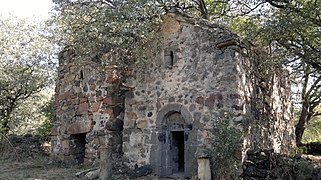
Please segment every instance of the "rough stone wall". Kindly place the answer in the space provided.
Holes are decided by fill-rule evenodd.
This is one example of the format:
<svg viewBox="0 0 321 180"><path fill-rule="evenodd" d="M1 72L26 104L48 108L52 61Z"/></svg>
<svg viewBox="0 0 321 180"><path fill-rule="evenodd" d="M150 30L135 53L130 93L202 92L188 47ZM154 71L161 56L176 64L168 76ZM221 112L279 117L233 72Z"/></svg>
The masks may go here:
<svg viewBox="0 0 321 180"><path fill-rule="evenodd" d="M287 70L282 68L275 67L272 61L263 49L252 46L246 54L249 57L240 62L239 69L241 76L239 85L240 99L243 104L243 124L244 139L243 146L245 152L248 149L273 149L277 153L288 154L293 148L295 143L294 140L295 135L294 130L294 125L290 92L291 92L289 79Z"/></svg>
<svg viewBox="0 0 321 180"><path fill-rule="evenodd" d="M262 92L264 97L268 96L270 109L266 107L259 107L258 99L260 94L257 90L261 79L253 75L260 64L257 62L264 60L258 55L252 54L252 47L249 43L245 44L233 33L220 26L192 19L175 16L174 14L168 14L164 19L161 36L162 38L149 49L150 53L147 62L143 68L144 72L138 71L135 78L127 82L135 89L131 94L127 94L125 102L125 114L123 136L123 146L124 156L128 165L132 167L151 164L157 174L166 176L175 173L166 169L173 169L176 163L168 163L168 157L175 159L174 155L170 154L175 138L173 132L184 132L184 175L188 177L197 175L197 150L204 148L211 149L219 148L209 142L218 131L218 125L225 117L226 126L235 128L245 134L243 138L240 134L240 144L239 153L234 154L239 162L246 156L240 153L248 148L263 148L272 147L281 152L286 152L293 142L291 118L288 82L274 74L269 80L268 92ZM182 120L178 123L171 123L172 113L180 114ZM262 113L273 117L266 119L255 116L256 108ZM261 101L262 105L266 101Z"/></svg>
<svg viewBox="0 0 321 180"><path fill-rule="evenodd" d="M99 147L111 147L117 152L121 152L121 134L123 117L123 107L124 101L122 97L115 94L115 86L118 82L117 77L104 67L100 61L95 61L91 60L83 61L77 59L72 50L65 50L60 53L59 60L58 80L57 80L55 101L56 115L54 126L52 129L53 141L52 139L53 150L53 154L56 154L66 162L73 163L90 162L99 157Z"/></svg>

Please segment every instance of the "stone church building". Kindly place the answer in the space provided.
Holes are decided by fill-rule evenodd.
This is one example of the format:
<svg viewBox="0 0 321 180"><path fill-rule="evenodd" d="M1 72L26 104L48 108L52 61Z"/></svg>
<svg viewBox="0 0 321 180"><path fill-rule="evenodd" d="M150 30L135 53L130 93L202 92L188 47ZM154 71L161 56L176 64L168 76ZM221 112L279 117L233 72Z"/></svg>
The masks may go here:
<svg viewBox="0 0 321 180"><path fill-rule="evenodd" d="M245 156L245 152L250 149L271 149L279 153L288 153L294 144L294 127L292 119L289 82L286 70L274 66L269 59L265 50L246 41L242 41L238 36L224 27L201 20L179 16L174 14L166 14L158 40L151 44L147 54L147 62L144 67L133 72L132 77L126 81L126 86L133 87L125 93L115 93L120 83L115 74L100 62L88 60L83 65L76 64L77 60L70 51L61 51L56 93L56 118L52 132L53 154L69 163L89 163L98 159L100 155L99 148L110 148L114 151L113 158L121 157L123 163L132 168L150 165L154 173L160 176L167 177L178 175L186 177L192 177L197 176L200 159L211 159L211 170L215 171L216 165L212 160L217 158L221 149L230 145L223 143L230 141L219 138L231 138L237 139L232 154L239 166ZM234 133L236 137L232 137L230 132L226 137L223 130ZM107 59L113 57L106 55Z"/></svg>

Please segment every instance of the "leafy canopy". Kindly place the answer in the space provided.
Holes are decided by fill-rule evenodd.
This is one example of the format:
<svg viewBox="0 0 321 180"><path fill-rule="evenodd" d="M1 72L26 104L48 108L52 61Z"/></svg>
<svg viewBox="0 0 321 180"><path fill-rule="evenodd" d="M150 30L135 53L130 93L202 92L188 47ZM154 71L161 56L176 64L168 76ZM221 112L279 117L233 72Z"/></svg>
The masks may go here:
<svg viewBox="0 0 321 180"><path fill-rule="evenodd" d="M38 22L33 22L26 19L21 19L0 17L0 99L0 133L7 134L12 128L10 123L14 118L13 113L20 105L23 102L53 83L53 77L55 72L54 68L56 63L55 63L53 54L55 54L57 48L52 44L48 38L50 32L45 25Z"/></svg>

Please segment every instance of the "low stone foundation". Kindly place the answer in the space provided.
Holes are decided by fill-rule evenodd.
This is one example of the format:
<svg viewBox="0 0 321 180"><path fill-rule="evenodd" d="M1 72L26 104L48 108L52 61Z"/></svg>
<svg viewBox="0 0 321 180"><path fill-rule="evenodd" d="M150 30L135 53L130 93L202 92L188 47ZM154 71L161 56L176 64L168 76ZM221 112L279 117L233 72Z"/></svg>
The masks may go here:
<svg viewBox="0 0 321 180"><path fill-rule="evenodd" d="M274 153L273 150L258 150L260 151L249 150L247 153L247 158L243 164L243 170L242 178L245 180L271 179L312 179L314 180L321 179L321 167L317 165L317 163L312 161L308 158L304 158L298 154L294 156L296 157L291 157Z"/></svg>
<svg viewBox="0 0 321 180"><path fill-rule="evenodd" d="M25 135L10 135L6 138L1 140L0 143L0 158L7 159L32 158L37 157L37 156L46 154L50 151L50 147L48 141L49 139L36 135L27 134Z"/></svg>

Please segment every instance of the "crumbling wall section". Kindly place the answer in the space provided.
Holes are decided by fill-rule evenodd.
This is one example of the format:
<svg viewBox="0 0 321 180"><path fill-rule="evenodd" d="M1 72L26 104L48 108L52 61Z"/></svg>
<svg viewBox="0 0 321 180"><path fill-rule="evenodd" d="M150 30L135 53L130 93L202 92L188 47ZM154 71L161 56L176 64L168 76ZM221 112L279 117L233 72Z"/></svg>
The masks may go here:
<svg viewBox="0 0 321 180"><path fill-rule="evenodd" d="M100 61L94 61L89 59L85 61L76 56L72 50L65 50L60 53L59 60L58 81L57 79L55 102L56 116L52 132L53 138L52 142L53 146L53 154L56 154L66 162L75 163L92 162L99 157L99 147L111 147L117 152L121 152L122 133L121 135L122 126L123 98L115 94L115 88L119 81L116 76L103 66Z"/></svg>
<svg viewBox="0 0 321 180"><path fill-rule="evenodd" d="M293 157L287 156L283 154L278 154L273 151L273 149L268 149L266 150L249 150L247 153L247 157L243 164L244 170L241 177L245 180L268 179L311 179L315 180L321 178L321 170L317 162L313 161L307 157L302 157L299 153Z"/></svg>
<svg viewBox="0 0 321 180"><path fill-rule="evenodd" d="M293 115L291 100L291 91L288 71L285 68L276 66L277 62L272 59L262 47L251 45L248 50L243 52L244 60L240 61L239 70L241 75L239 88L240 96L244 104L243 122L244 124L244 152L247 149L273 149L277 153L288 154L294 147L294 136L295 138Z"/></svg>

